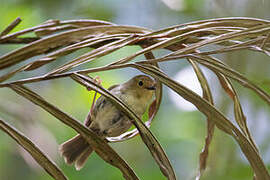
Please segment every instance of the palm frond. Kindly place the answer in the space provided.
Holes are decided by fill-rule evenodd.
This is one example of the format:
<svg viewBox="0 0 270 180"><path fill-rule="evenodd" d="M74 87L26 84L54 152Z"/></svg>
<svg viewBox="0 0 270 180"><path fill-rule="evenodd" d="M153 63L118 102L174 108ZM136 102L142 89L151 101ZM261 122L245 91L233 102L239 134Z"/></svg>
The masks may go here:
<svg viewBox="0 0 270 180"><path fill-rule="evenodd" d="M53 115L62 122L80 133L94 149L103 160L120 169L126 179L139 179L126 162L109 146L108 142L124 141L139 134L166 178L172 180L176 179L171 163L161 145L149 129L154 118L160 106L162 95L162 86L165 85L196 106L207 118L207 134L203 151L200 155L198 179L200 179L205 168L211 142L215 126L235 140L248 160L257 179L270 179L269 173L260 156L259 151L248 128L245 116L238 95L231 81L235 82L251 90L264 100L270 106L270 95L253 82L212 55L243 50L264 53L266 57L270 56L270 21L252 18L235 17L233 18L221 18L198 21L182 24L155 31L141 27L118 25L109 22L92 20L71 20L65 21L51 20L34 27L10 34L8 33L20 22L19 18L10 24L0 35L0 44L21 44L22 46L0 57L0 70L4 72L0 78L0 88L8 87ZM107 138L108 143L104 141L69 115L48 102L40 96L24 86L26 84L58 79L67 77L71 78L82 85L91 88L108 98L131 117L133 118L132 122L136 128L117 137ZM149 120L144 124L124 103L114 96L110 92L94 82L87 74L124 68L135 69L150 75L157 80L156 97L149 109ZM199 96L167 76L159 67L159 62L181 61L186 58L194 70L203 90L203 97ZM222 87L234 104L235 125L218 110L214 103L209 84L199 65L204 66L215 73ZM86 69L82 68L82 64L89 64L124 47L133 45L140 46L139 50L125 57L111 62L103 66ZM87 52L73 59L69 59L65 62L59 62L60 66L43 74L34 75L26 79L19 78L21 73L40 69L80 49L86 49ZM166 55L159 57L154 56L154 51L160 49L171 50ZM130 62L141 55L146 57L133 63ZM34 37L26 36L30 33L35 33ZM17 80L9 81L16 76ZM14 130L13 136L18 131ZM31 62L25 62L31 58ZM74 70L75 66L80 70ZM5 70L9 68L9 73ZM217 48L212 49L213 45Z"/></svg>

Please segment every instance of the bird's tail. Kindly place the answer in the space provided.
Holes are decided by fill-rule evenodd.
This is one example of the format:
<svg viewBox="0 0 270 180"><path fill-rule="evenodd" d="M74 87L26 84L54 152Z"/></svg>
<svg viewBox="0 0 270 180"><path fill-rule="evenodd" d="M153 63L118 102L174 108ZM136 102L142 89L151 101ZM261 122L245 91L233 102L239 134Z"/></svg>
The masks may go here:
<svg viewBox="0 0 270 180"><path fill-rule="evenodd" d="M78 135L60 145L59 149L60 153L64 158L65 162L70 165L74 163L75 163L75 166L76 170L80 170L84 165L86 161L92 152L93 150L90 146L81 135L78 134Z"/></svg>

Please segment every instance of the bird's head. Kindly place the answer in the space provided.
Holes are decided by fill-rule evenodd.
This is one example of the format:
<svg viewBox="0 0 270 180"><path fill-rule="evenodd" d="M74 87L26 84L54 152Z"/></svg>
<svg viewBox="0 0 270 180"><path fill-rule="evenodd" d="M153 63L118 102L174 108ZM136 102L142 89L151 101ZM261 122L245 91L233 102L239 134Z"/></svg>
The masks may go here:
<svg viewBox="0 0 270 180"><path fill-rule="evenodd" d="M125 90L134 93L139 97L148 98L146 99L152 98L152 97L154 93L156 88L156 84L155 80L154 80L148 76L144 75L139 75L134 77L125 83L123 85Z"/></svg>

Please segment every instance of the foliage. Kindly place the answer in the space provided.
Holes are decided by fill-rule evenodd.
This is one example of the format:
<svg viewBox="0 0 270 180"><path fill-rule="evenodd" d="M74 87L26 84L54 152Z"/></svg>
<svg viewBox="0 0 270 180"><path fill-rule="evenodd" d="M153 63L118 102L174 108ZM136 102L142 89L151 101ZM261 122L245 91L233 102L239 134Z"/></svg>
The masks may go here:
<svg viewBox="0 0 270 180"><path fill-rule="evenodd" d="M243 75L231 68L212 55L241 50L249 50L263 53L269 56L270 44L269 40L270 28L270 22L262 19L246 18L220 18L187 23L155 31L140 27L116 25L108 22L91 20L70 20L64 21L52 20L31 28L8 34L21 20L17 19L0 34L0 44L26 44L0 57L0 69L4 70L8 68L13 69L0 77L0 88L7 87L39 106L82 135L94 149L103 160L120 169L126 179L139 179L130 167L107 143L127 140L139 134L155 160L164 176L168 179L176 179L174 171L170 162L160 144L148 128L156 114L159 108L162 96L162 85L165 85L196 106L207 118L207 135L204 149L200 156L200 168L196 178L200 179L206 167L209 146L216 127L232 137L237 143L248 160L254 172L254 179L270 179L267 169L260 156L259 151L247 126L246 119L240 102L231 80L236 81L241 85L253 91L269 105L270 101L270 95ZM33 91L23 85L67 77L71 78L82 85L95 91L107 97L133 119L133 123L136 129L115 138L108 138L106 142L98 137L90 130ZM144 124L126 105L104 88L97 84L88 74L122 68L134 68L155 78L159 84L156 93L156 97L149 109L149 120ZM179 61L185 58L192 66L201 85L203 96L201 97L168 76L158 66L158 62L171 61ZM214 103L208 82L198 64L205 66L216 74L221 85L234 104L234 114L237 127L218 110ZM40 75L25 79L21 79L5 82L23 72L31 73L31 71L38 69L58 60L62 57L79 50L94 48L94 49L55 68L44 75ZM142 48L133 54L110 63L104 66L92 68L83 68L82 64L88 64L119 49L136 44ZM44 168L55 167L50 174L57 179L65 177L52 162L48 160L47 165L40 163L45 154L37 150L41 158L33 155ZM172 51L161 57L155 58L152 52L158 49L166 49ZM38 147L27 141L20 141L20 144L31 152ZM12 137L17 136L24 137L9 125L13 133L9 133ZM146 60L130 61L141 55L145 55ZM34 37L26 36L30 33L35 33ZM25 61L36 56L30 63ZM218 48L212 50L213 45ZM18 63L25 63L18 67ZM73 70L76 66L80 70Z"/></svg>

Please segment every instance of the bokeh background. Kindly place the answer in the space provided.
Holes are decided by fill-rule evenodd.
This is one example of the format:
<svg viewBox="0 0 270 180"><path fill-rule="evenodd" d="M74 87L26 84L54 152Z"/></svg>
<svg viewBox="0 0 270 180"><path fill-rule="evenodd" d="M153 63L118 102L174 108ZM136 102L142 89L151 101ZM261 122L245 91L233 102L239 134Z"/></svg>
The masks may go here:
<svg viewBox="0 0 270 180"><path fill-rule="evenodd" d="M23 21L15 30L19 30L36 25L50 19L98 19L120 24L143 26L155 30L182 23L210 18L237 16L246 16L266 19L270 20L270 0L264 0L159 0L138 0L134 1L128 0L78 0L74 1L58 0L0 0L0 32L17 17L21 17ZM78 172L73 167L65 165L57 150L59 144L75 135L74 131L61 123L53 117L8 89L0 89L0 116L25 134L41 147L61 168L70 179L92 179L117 180L122 179L121 172L110 166L94 153L88 161L84 169ZM203 146L206 129L206 118L192 106L178 97L164 86L164 95L162 104L151 130L161 143L168 155L179 179L193 179L198 169L198 157ZM234 141L220 130L216 130L211 146L208 167L202 179L239 180L252 179L252 171L247 161ZM46 99L74 117L83 121L89 110L93 94L69 79L63 79L27 85L40 93ZM53 179L41 169L24 150L17 146L12 139L0 131L0 179L5 180L48 180ZM270 108L252 92L235 84L240 95L241 102L248 120L248 124L259 148L264 161L270 168ZM269 57L255 52L243 51L220 55L219 57L236 70L242 73L270 93L270 65ZM141 179L158 180L164 179L148 150L139 137L125 142L112 144L115 150L130 164ZM197 93L201 93L197 82L192 70L185 61L160 64L162 69L175 79L189 87ZM233 120L233 107L229 99L218 84L215 76L205 69L204 70L209 80L214 95L215 103L229 118ZM108 87L113 84L125 81L140 72L128 70L120 70L90 74L94 76L99 75L103 81L103 86ZM135 46L122 49L87 66L94 67L128 55L138 50L140 48ZM18 78L22 78L44 73L59 64L55 63L50 66L37 71L32 74L21 74ZM12 50L19 45L0 45L0 55ZM79 54L79 52L67 58L62 58L61 62L67 61ZM164 51L157 51L155 55L163 55Z"/></svg>

